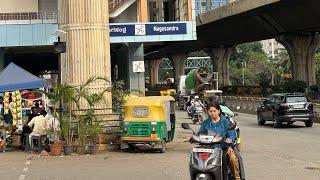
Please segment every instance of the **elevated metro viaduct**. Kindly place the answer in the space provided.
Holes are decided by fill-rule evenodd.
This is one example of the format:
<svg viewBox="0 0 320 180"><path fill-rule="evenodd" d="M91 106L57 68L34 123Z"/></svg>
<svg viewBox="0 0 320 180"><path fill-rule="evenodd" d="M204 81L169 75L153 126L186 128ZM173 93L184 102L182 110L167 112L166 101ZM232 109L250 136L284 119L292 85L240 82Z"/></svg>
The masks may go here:
<svg viewBox="0 0 320 180"><path fill-rule="evenodd" d="M230 54L233 48L238 44L274 38L285 46L290 56L293 66L293 79L305 81L310 85L315 85L314 57L316 48L319 43L320 21L320 1L316 0L300 1L302 0L238 0L226 5L197 16L197 40L193 41L179 42L167 42L159 46L155 46L145 50L147 55L145 58L155 60L164 57L173 57L176 70L176 78L183 74L183 67L186 55L190 52L198 50L205 50L213 61L214 70L219 72L219 82L220 86L229 85L228 63ZM148 54L148 53L157 51L155 53Z"/></svg>

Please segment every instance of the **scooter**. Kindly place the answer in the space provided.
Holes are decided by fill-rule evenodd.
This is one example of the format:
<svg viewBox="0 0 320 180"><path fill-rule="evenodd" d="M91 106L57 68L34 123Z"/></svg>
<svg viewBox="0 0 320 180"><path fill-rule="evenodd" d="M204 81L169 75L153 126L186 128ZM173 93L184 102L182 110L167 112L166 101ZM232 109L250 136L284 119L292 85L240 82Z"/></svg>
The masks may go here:
<svg viewBox="0 0 320 180"><path fill-rule="evenodd" d="M194 125L195 124L198 122L202 123L203 121L203 117L204 113L202 107L195 107L194 112L192 117L192 121Z"/></svg>
<svg viewBox="0 0 320 180"><path fill-rule="evenodd" d="M207 135L197 135L190 127L188 123L182 123L182 128L187 130L191 130L193 133L193 135L189 142L198 145L192 149L190 158L189 169L191 180L221 180L228 179L228 177L224 178L223 167L223 161L222 159L223 155L223 151L220 147L213 148L213 145L222 143L224 140L223 138L215 133L210 133ZM233 125L228 128L229 129L235 128L235 125Z"/></svg>

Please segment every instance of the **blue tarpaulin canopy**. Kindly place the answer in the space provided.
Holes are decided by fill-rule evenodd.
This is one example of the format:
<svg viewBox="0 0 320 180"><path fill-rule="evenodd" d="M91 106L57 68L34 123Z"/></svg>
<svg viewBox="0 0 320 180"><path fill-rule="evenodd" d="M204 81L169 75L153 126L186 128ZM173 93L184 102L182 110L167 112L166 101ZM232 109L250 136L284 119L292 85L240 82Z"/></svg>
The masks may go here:
<svg viewBox="0 0 320 180"><path fill-rule="evenodd" d="M10 63L0 74L0 92L5 92L18 90L27 89L32 89L44 87L46 86L46 81L28 72L22 68L13 63Z"/></svg>

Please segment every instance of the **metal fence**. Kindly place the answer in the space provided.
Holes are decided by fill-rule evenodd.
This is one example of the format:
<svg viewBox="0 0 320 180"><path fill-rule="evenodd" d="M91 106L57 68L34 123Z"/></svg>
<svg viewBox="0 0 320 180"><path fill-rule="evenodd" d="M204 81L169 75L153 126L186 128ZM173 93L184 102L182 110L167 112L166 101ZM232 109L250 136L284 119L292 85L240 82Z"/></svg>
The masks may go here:
<svg viewBox="0 0 320 180"><path fill-rule="evenodd" d="M0 13L0 23L3 24L31 24L36 22L37 23L57 23L58 17L58 13L56 12L24 12L22 13Z"/></svg>

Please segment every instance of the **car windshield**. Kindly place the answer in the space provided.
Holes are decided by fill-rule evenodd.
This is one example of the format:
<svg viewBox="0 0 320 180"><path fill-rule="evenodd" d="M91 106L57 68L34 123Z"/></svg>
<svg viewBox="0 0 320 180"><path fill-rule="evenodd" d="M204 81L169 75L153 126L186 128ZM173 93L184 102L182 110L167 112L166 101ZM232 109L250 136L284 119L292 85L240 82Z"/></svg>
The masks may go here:
<svg viewBox="0 0 320 180"><path fill-rule="evenodd" d="M304 102L308 102L307 98L304 96L293 96L291 97L287 97L286 100L287 103L293 103Z"/></svg>

